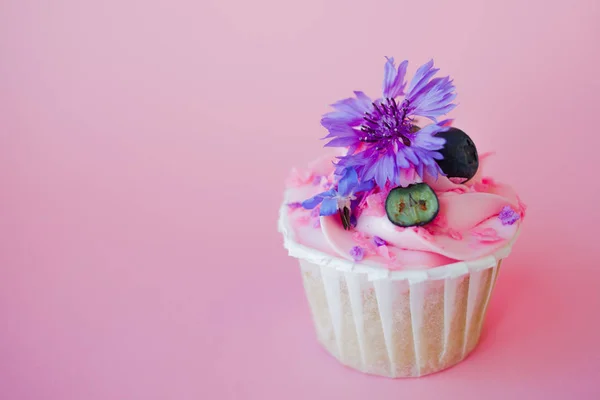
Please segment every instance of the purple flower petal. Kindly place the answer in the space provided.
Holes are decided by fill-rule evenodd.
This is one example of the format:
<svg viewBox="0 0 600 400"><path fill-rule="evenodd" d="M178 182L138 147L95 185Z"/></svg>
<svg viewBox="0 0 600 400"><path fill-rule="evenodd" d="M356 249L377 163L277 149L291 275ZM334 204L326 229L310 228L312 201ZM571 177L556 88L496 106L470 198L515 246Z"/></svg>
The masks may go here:
<svg viewBox="0 0 600 400"><path fill-rule="evenodd" d="M288 207L293 210L303 207L301 202L292 202L287 204Z"/></svg>
<svg viewBox="0 0 600 400"><path fill-rule="evenodd" d="M372 104L372 100L364 93L361 91L354 91L354 93L356 97L358 102L360 102L361 106L362 106L364 111L363 112L368 110L370 109Z"/></svg>
<svg viewBox="0 0 600 400"><path fill-rule="evenodd" d="M387 154L382 156L376 166L377 172L375 176L376 183L380 187L384 187L388 180L391 182L395 182L396 180L397 169L395 167L395 161L393 157Z"/></svg>
<svg viewBox="0 0 600 400"><path fill-rule="evenodd" d="M339 111L362 118L363 114L368 109L370 104L365 104L361 99L357 98L348 98L339 101L331 105L334 108Z"/></svg>
<svg viewBox="0 0 600 400"><path fill-rule="evenodd" d="M422 177L423 177L424 173L424 167L423 163L418 163L415 165L415 169L418 175Z"/></svg>
<svg viewBox="0 0 600 400"><path fill-rule="evenodd" d="M322 126L328 128L333 125L338 124L346 124L350 126L359 126L363 117L337 111L339 112L332 112L324 115L321 121Z"/></svg>
<svg viewBox="0 0 600 400"><path fill-rule="evenodd" d="M373 241L374 243L377 247L387 245L387 242L383 239L378 236L373 236Z"/></svg>
<svg viewBox="0 0 600 400"><path fill-rule="evenodd" d="M318 186L321 182L324 176L320 175L316 175L313 177L312 184L314 186Z"/></svg>
<svg viewBox="0 0 600 400"><path fill-rule="evenodd" d="M411 163L416 166L419 162L419 160L414 151L411 147L405 147L401 149L402 152L405 156L407 160Z"/></svg>
<svg viewBox="0 0 600 400"><path fill-rule="evenodd" d="M364 249L358 246L353 246L355 247L352 247L349 253L352 258L356 261L361 261L364 257Z"/></svg>
<svg viewBox="0 0 600 400"><path fill-rule="evenodd" d="M508 205L504 207L503 208L499 214L498 217L501 221L503 225L513 225L516 221L520 219L520 215L514 210L509 206Z"/></svg>
<svg viewBox="0 0 600 400"><path fill-rule="evenodd" d="M337 212L338 208L338 204L336 199L332 198L327 198L322 201L322 202L320 210L320 215L323 216L328 216L333 215Z"/></svg>
<svg viewBox="0 0 600 400"><path fill-rule="evenodd" d="M325 143L325 147L347 147L352 145L356 143L357 139L352 137L340 137L333 139L326 144Z"/></svg>
<svg viewBox="0 0 600 400"><path fill-rule="evenodd" d="M435 162L432 164L426 165L426 170L429 175L435 179L437 179L438 175L442 172L440 168L436 162Z"/></svg>
<svg viewBox="0 0 600 400"><path fill-rule="evenodd" d="M323 201L323 197L321 195L317 195L313 197L302 202L302 206L306 209L312 209L316 207Z"/></svg>
<svg viewBox="0 0 600 400"><path fill-rule="evenodd" d="M412 80L409 87L409 91L406 96L407 99L412 99L429 81L439 70L433 68L433 60L431 60L419 67Z"/></svg>
<svg viewBox="0 0 600 400"><path fill-rule="evenodd" d="M356 188L354 191L355 193L359 193L368 191L373 189L375 185L375 182L371 180L367 181L365 181L360 183Z"/></svg>
<svg viewBox="0 0 600 400"><path fill-rule="evenodd" d="M404 94L404 89L406 85L405 78L408 63L407 59L399 64L397 71L394 65L394 58L392 57L387 59L384 69L383 94L384 98L394 98Z"/></svg>
<svg viewBox="0 0 600 400"><path fill-rule="evenodd" d="M406 169L410 167L410 164L406 158L406 157L403 151L398 151L396 154L396 165L400 168L406 168Z"/></svg>
<svg viewBox="0 0 600 400"><path fill-rule="evenodd" d="M406 97L410 101L411 113L429 118L435 122L437 117L445 114L453 109L455 105L451 103L457 95L453 92L455 88L449 77L435 78L425 85L419 90L411 93Z"/></svg>
<svg viewBox="0 0 600 400"><path fill-rule="evenodd" d="M340 180L338 184L338 192L339 196L343 197L347 197L352 194L353 190L358 184L358 176L356 170L351 167L345 170L345 174Z"/></svg>
<svg viewBox="0 0 600 400"><path fill-rule="evenodd" d="M420 130L413 140L413 143L416 147L427 150L438 150L442 149L446 141L445 139L434 135L447 130L450 128L436 124L429 124Z"/></svg>
<svg viewBox="0 0 600 400"><path fill-rule="evenodd" d="M319 208L315 208L310 212L310 216L313 218L317 218L318 219L320 212Z"/></svg>
<svg viewBox="0 0 600 400"><path fill-rule="evenodd" d="M332 188L331 190L324 192L318 194L309 199L306 200L302 202L302 206L306 209L312 209L314 208L322 202L325 198L329 198L334 197L336 193Z"/></svg>
<svg viewBox="0 0 600 400"><path fill-rule="evenodd" d="M358 132L353 128L347 125L341 124L334 124L328 127L329 134L321 139L325 139L339 137L355 137L357 141L359 138Z"/></svg>

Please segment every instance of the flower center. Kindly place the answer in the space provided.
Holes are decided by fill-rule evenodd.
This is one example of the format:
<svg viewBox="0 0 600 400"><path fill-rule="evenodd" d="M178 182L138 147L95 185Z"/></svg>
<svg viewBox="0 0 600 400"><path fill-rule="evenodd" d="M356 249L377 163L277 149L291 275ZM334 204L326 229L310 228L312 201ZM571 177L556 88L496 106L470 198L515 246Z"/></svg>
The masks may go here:
<svg viewBox="0 0 600 400"><path fill-rule="evenodd" d="M378 104L373 102L373 110L370 112L365 112L364 121L360 128L363 134L358 140L367 143L376 143L375 149L379 150L383 149L396 142L400 142L405 146L411 146L411 136L412 121L407 116L409 104L408 100L404 100L399 107L394 98L386 98Z"/></svg>

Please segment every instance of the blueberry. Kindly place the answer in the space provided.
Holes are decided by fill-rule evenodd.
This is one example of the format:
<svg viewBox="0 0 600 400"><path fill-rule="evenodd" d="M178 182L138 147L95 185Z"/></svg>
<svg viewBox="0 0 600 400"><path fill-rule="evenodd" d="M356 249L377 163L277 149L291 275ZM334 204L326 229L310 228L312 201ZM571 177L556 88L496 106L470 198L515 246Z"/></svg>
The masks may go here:
<svg viewBox="0 0 600 400"><path fill-rule="evenodd" d="M385 206L388 219L394 224L402 227L421 226L430 222L437 216L439 209L438 199L434 191L426 183L416 183L405 188L401 187L397 187L391 190L387 197Z"/></svg>
<svg viewBox="0 0 600 400"><path fill-rule="evenodd" d="M471 139L466 133L459 129L453 127L446 131L435 135L445 139L446 143L440 152L445 159L437 160L438 164L444 173L450 178L463 178L467 180L471 179L476 173L478 169L479 163L477 150L475 145Z"/></svg>

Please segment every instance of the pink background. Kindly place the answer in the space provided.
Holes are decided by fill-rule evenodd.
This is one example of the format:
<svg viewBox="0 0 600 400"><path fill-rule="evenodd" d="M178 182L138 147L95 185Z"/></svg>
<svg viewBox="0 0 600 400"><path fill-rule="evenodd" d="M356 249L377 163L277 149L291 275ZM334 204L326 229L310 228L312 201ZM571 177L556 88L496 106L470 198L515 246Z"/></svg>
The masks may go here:
<svg viewBox="0 0 600 400"><path fill-rule="evenodd" d="M507 399L600 399L598 223L600 190L594 170L600 157L599 1L382 1L305 0L167 1L145 0L59 1L1 1L0 16L0 399L225 399L418 398ZM421 63L433 56L444 73L453 75L460 95L456 124L472 135L482 151L493 149L499 153L490 171L498 179L512 182L530 208L522 237L500 276L481 344L469 360L446 372L418 380L390 380L366 376L341 367L316 344L296 262L287 256L275 224L285 176L290 166L303 164L321 152L319 117L330 103L360 88L375 96L380 89L385 54Z"/></svg>

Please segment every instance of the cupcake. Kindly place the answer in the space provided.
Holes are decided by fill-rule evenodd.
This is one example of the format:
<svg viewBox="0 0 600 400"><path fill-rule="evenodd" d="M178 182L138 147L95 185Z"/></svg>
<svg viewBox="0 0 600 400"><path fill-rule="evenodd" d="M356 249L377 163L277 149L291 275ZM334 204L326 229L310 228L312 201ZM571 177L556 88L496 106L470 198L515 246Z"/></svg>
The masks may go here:
<svg viewBox="0 0 600 400"><path fill-rule="evenodd" d="M384 65L383 95L375 100L357 90L352 97L333 103L333 110L322 117L321 124L327 131L325 147L334 148L333 152L318 159L304 169L293 169L287 181L284 202L280 208L279 228L290 256L298 259L318 342L342 364L369 374L391 377L418 377L448 368L465 359L478 343L487 307L504 258L510 253L524 217L525 207L512 188L485 175L485 166L492 154L479 152L470 137L443 116L454 108L455 88L450 77L435 77L438 71L431 61L419 67L409 83L405 79L408 62L404 61L396 67L392 57Z"/></svg>

